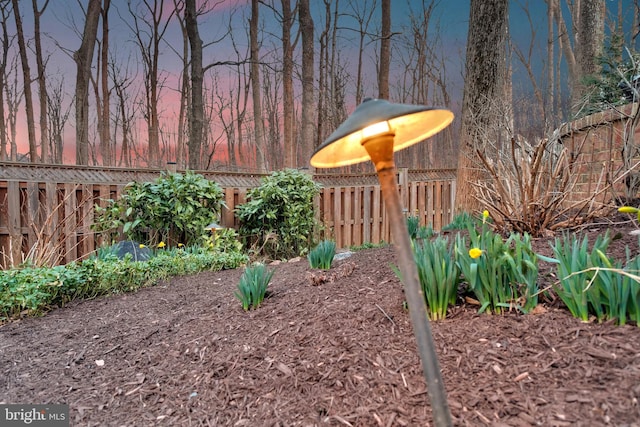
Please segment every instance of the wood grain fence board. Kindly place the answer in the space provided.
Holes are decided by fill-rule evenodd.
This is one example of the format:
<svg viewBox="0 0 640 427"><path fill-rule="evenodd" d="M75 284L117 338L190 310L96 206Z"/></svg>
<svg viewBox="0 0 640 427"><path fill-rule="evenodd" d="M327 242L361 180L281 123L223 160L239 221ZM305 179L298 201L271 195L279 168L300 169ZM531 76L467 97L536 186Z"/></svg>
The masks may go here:
<svg viewBox="0 0 640 427"><path fill-rule="evenodd" d="M421 224L426 226L430 224L429 218L427 218L426 213L426 185L423 181L417 184L417 194L418 214Z"/></svg>
<svg viewBox="0 0 640 427"><path fill-rule="evenodd" d="M352 207L352 202L354 195L354 187L344 187L344 210L343 216L344 220L343 239L343 247L351 247L354 218Z"/></svg>
<svg viewBox="0 0 640 427"><path fill-rule="evenodd" d="M321 220L323 225L323 231L321 235L323 239L330 239L335 241L335 236L333 232L333 224L331 220L331 200L332 188L328 187L323 187L321 191L321 204L322 216Z"/></svg>
<svg viewBox="0 0 640 427"><path fill-rule="evenodd" d="M8 220L7 225L9 236L9 245L8 252L10 254L12 265L18 265L22 260L22 239L23 241L20 219L21 221L21 213L20 190L19 182L13 181L9 181L7 184L7 209L9 217Z"/></svg>
<svg viewBox="0 0 640 427"><path fill-rule="evenodd" d="M234 212L233 212L235 205L234 203L235 199L235 189L230 187L224 190L226 207L222 207L221 223L220 225L224 227L229 227L233 226L234 222Z"/></svg>
<svg viewBox="0 0 640 427"><path fill-rule="evenodd" d="M426 206L427 218L429 225L430 223L435 230L435 226L434 222L435 220L434 209L434 199L433 182L426 182Z"/></svg>
<svg viewBox="0 0 640 427"><path fill-rule="evenodd" d="M335 187L334 190L333 216L334 218L334 234L336 239L336 243L337 247L344 247L343 242L343 238L342 213L342 187Z"/></svg>
<svg viewBox="0 0 640 427"><path fill-rule="evenodd" d="M372 227L372 243L376 244L381 242L382 237L381 222L381 195L379 186L373 186L372 189L373 196L372 199L372 209L373 213L372 217L373 219L371 227Z"/></svg>
<svg viewBox="0 0 640 427"><path fill-rule="evenodd" d="M354 211L353 219L354 217L353 240L353 245L358 245L362 244L363 225L362 204L362 198L364 187L360 186L356 186L354 189L354 206L353 213Z"/></svg>
<svg viewBox="0 0 640 427"><path fill-rule="evenodd" d="M91 227L94 222L94 196L93 185L83 184L82 187L82 227L83 239L83 255L87 255L93 253L95 249L95 240L93 231Z"/></svg>
<svg viewBox="0 0 640 427"><path fill-rule="evenodd" d="M66 262L69 262L78 259L77 250L78 244L76 231L78 227L77 216L77 201L76 194L77 184L65 183L64 186L64 203L63 201L65 219L64 224L65 246L65 253L64 258Z"/></svg>
<svg viewBox="0 0 640 427"><path fill-rule="evenodd" d="M373 186L364 186L363 189L363 194L362 201L363 207L362 211L363 213L363 223L362 242L372 242L372 219L371 221L372 213L371 205L372 203L372 196Z"/></svg>
<svg viewBox="0 0 640 427"><path fill-rule="evenodd" d="M38 183L32 182L26 182L26 196L25 201L27 205L26 214L27 212L26 223L24 224L27 228L27 244L28 248L32 248L35 244L37 239L37 231L41 224L39 211L40 207L39 188Z"/></svg>
<svg viewBox="0 0 640 427"><path fill-rule="evenodd" d="M435 216L434 221L434 229L438 231L442 229L443 224L442 223L442 212L441 208L442 204L442 182L437 180L434 184L434 207L437 207L434 213Z"/></svg>
<svg viewBox="0 0 640 427"><path fill-rule="evenodd" d="M57 184L48 180L45 184L45 203L44 214L47 228L46 233L50 238L52 243L55 244L59 241L60 235L58 228L59 220L58 195Z"/></svg>

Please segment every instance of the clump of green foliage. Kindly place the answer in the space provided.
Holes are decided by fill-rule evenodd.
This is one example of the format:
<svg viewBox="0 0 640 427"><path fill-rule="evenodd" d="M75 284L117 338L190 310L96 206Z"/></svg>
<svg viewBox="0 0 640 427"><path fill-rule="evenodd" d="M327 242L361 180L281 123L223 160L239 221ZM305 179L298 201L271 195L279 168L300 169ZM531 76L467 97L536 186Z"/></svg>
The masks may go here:
<svg viewBox="0 0 640 427"><path fill-rule="evenodd" d="M330 269L336 252L336 242L328 240L323 240L309 253L308 258L311 268L322 269L326 270Z"/></svg>
<svg viewBox="0 0 640 427"><path fill-rule="evenodd" d="M506 310L514 308L524 313L531 311L538 304L538 289L537 285L538 269L538 257L532 250L530 237L526 234L512 233L506 241L498 234L484 227L479 231L473 227L469 227L470 249L467 249L466 239L458 233L455 240L455 250L457 263L470 289L474 293L480 304L479 312L487 311L499 314Z"/></svg>
<svg viewBox="0 0 640 427"><path fill-rule="evenodd" d="M599 322L612 320L619 324L626 324L628 318L640 325L640 279L638 275L640 264L640 257L631 258L627 248L627 260L624 266L619 262L614 262L607 257L606 251L611 239L607 232L604 236L599 236L590 248L587 237L580 240L574 235L565 234L562 238L556 238L553 247L555 258L545 258L557 264L559 281L556 291L574 317L586 322L593 315Z"/></svg>
<svg viewBox="0 0 640 427"><path fill-rule="evenodd" d="M471 226L476 226L479 220L467 212L461 212L456 214L450 223L442 227L442 231L462 230L466 230Z"/></svg>
<svg viewBox="0 0 640 427"><path fill-rule="evenodd" d="M154 256L146 261L134 261L129 254L123 259L118 259L112 247L104 248L88 259L50 268L44 267L36 268L30 267L19 269L0 271L0 323L25 314L32 315L39 315L56 306L62 306L72 300L87 299L110 294L135 291L140 288L152 285L170 277L201 272L236 268L247 263L248 257L239 251L229 251L221 252L207 247L194 246L154 251Z"/></svg>
<svg viewBox="0 0 640 427"><path fill-rule="evenodd" d="M244 310L247 311L252 308L255 309L261 305L267 294L268 287L275 270L270 270L263 264L258 263L246 268L240 279L235 296L241 303Z"/></svg>
<svg viewBox="0 0 640 427"><path fill-rule="evenodd" d="M180 243L186 246L198 244L206 234L205 227L219 217L224 198L223 190L217 183L207 180L204 176L188 171L184 175L179 173L164 174L153 182L132 182L126 186L118 200L109 200L106 207L96 206L96 216L94 228L97 232L106 233L113 240L121 226L128 239L147 243L154 247L160 242L166 242L170 247Z"/></svg>
<svg viewBox="0 0 640 427"><path fill-rule="evenodd" d="M319 194L320 185L314 182L309 175L297 170L288 169L281 171L277 171L262 179L261 185L248 191L247 195L248 201L236 207L236 214L241 223L240 234L254 254L274 259L290 258L306 254L313 243L313 232L316 225L313 202L315 196Z"/></svg>
<svg viewBox="0 0 640 427"><path fill-rule="evenodd" d="M434 321L444 319L447 313L448 307L455 304L460 280L460 271L455 259L452 249L448 246L448 240L441 235L432 240L427 239L414 243L414 255L418 271L418 276L425 298L430 319Z"/></svg>

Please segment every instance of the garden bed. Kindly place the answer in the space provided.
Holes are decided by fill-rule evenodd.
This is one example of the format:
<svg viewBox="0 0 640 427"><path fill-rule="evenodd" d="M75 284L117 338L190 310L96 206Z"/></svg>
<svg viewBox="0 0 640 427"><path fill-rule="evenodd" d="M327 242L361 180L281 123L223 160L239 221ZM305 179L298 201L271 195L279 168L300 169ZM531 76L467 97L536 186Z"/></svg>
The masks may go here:
<svg viewBox="0 0 640 427"><path fill-rule="evenodd" d="M242 269L181 277L135 293L73 303L39 318L26 318L0 327L0 403L65 403L70 405L71 426L213 425L222 426L304 426L323 425L366 426L427 425L433 420L401 285L390 266L396 262L393 246L355 252L325 272L311 269L305 259L277 265L268 296L259 309L245 312L234 295ZM640 415L640 327L585 323L573 318L558 300L546 299L533 314L477 315L477 307L463 302L451 310L446 320L431 323L454 425L639 426ZM638 238L627 233L635 223L618 216L616 224L604 221L583 230L593 238L608 228L621 236L610 245L609 255L623 260L625 244L638 253ZM556 280L547 264L540 271L540 285L549 287ZM535 239L535 250L551 255L548 239Z"/></svg>

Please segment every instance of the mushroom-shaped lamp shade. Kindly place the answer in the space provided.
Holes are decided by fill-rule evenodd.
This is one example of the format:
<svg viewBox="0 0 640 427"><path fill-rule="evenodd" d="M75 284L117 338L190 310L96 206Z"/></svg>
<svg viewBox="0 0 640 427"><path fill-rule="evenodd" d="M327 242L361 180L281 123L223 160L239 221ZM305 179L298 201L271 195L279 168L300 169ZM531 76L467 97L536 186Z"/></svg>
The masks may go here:
<svg viewBox="0 0 640 427"><path fill-rule="evenodd" d="M385 100L377 99L368 99L358 106L354 112L331 134L315 152L310 161L311 165L317 168L327 168L344 166L370 160L369 152L362 146L362 141L379 133L390 132L395 135L393 151L397 151L424 140L445 128L453 121L454 115L450 110L414 105L391 103Z"/></svg>

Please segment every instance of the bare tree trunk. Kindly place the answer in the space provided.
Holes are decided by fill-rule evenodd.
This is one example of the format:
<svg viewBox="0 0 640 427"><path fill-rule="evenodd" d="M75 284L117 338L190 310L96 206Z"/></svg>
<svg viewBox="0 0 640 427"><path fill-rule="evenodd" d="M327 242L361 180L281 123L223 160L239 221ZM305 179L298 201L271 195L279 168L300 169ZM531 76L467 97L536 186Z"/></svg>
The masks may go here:
<svg viewBox="0 0 640 427"><path fill-rule="evenodd" d="M204 73L202 59L202 40L199 35L196 11L196 0L185 0L185 22L191 50L191 107L189 117L189 141L188 145L189 151L189 169L196 170L201 168L202 146L204 112L203 91L203 81Z"/></svg>
<svg viewBox="0 0 640 427"><path fill-rule="evenodd" d="M378 84L379 92L378 97L381 99L389 99L389 77L391 49L391 0L381 0L381 30L380 53L380 61L378 73Z"/></svg>
<svg viewBox="0 0 640 427"><path fill-rule="evenodd" d="M599 59L603 51L606 8L606 3L601 0L580 0L578 13L580 14L578 33L578 37L575 46L576 52L575 52L578 68L579 78L577 82L579 90L579 99L583 97L586 89L583 83L583 78L587 76L597 74L601 69Z"/></svg>
<svg viewBox="0 0 640 427"><path fill-rule="evenodd" d="M282 72L283 82L283 142L285 155L284 162L284 167L293 168L297 166L297 151L294 142L294 131L293 110L294 106L293 87L293 48L291 42L292 13L291 9L290 0L281 0L282 10L282 26L283 68Z"/></svg>
<svg viewBox="0 0 640 427"><path fill-rule="evenodd" d="M181 57L182 63L182 72L180 98L180 105L178 117L178 134L176 139L175 156L175 160L179 168L185 168L186 162L185 129L189 127L186 123L187 110L190 111L190 100L191 96L189 62L189 40L182 12L181 11L184 7L182 0L173 0L174 5L176 12L176 17L180 26L182 37L182 53Z"/></svg>
<svg viewBox="0 0 640 427"><path fill-rule="evenodd" d="M45 67L41 43L40 19L50 1L46 0L42 8L38 10L37 0L32 0L32 4L34 16L34 34L35 44L39 94L40 118L40 131L41 151L40 158L42 163L49 163L49 140L48 125L47 121L48 117L48 107L47 103L48 99L47 91Z"/></svg>
<svg viewBox="0 0 640 427"><path fill-rule="evenodd" d="M303 164L307 164L313 152L314 146L314 122L313 124L314 111L314 26L309 7L309 0L300 0L299 7L299 19L302 36L302 100L301 123L301 155Z"/></svg>
<svg viewBox="0 0 640 427"><path fill-rule="evenodd" d="M258 29L259 19L259 0L251 0L250 37L250 57L251 61L250 72L250 77L252 89L253 116L254 122L254 133L256 149L256 166L259 171L266 170L265 149L266 151L264 131L264 124L262 115L261 80L259 65L260 60L259 55Z"/></svg>
<svg viewBox="0 0 640 427"><path fill-rule="evenodd" d="M477 205L473 183L483 179L484 174L473 159L477 149L481 149L481 132L496 128L499 112L491 103L497 101L504 95L504 81L506 70L505 57L509 1L505 0L471 0L469 28L466 55L466 69L462 113L462 126L460 135L461 145L459 150L456 198L455 206L457 211L472 212Z"/></svg>
<svg viewBox="0 0 640 427"><path fill-rule="evenodd" d="M9 21L9 4L3 1L0 5L0 10L1 18L0 24L2 28L2 47L0 65L0 160L7 160L8 156L7 145L8 147L7 126L5 115L5 86L8 82L6 73L9 48L8 19Z"/></svg>
<svg viewBox="0 0 640 427"><path fill-rule="evenodd" d="M89 158L89 140L88 142L89 111L88 92L91 73L91 64L97 35L97 31L101 10L101 0L89 0L81 44L79 49L75 52L73 56L77 66L76 87L75 93L76 127L76 163L79 165L87 165Z"/></svg>
<svg viewBox="0 0 640 427"><path fill-rule="evenodd" d="M29 146L30 162L35 163L39 162L37 150L37 145L35 133L35 126L33 104L33 98L31 88L31 82L30 67L28 62L26 42L25 44L23 27L19 7L18 0L12 0L12 4L13 8L20 55L23 74L25 105Z"/></svg>
<svg viewBox="0 0 640 427"><path fill-rule="evenodd" d="M108 16L111 0L103 0L102 21L101 65L101 83L102 101L100 135L100 140L101 154L103 165L108 166L112 166L115 162L113 145L111 140L110 123L111 112L110 111L110 97L108 68L109 36L109 29Z"/></svg>

